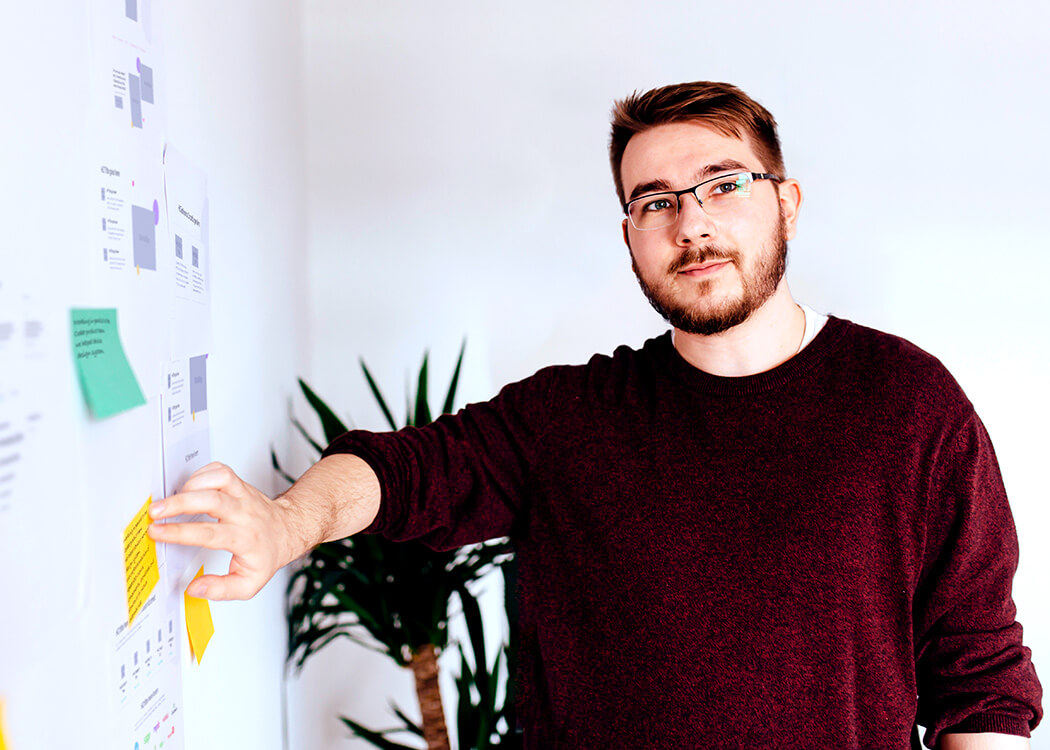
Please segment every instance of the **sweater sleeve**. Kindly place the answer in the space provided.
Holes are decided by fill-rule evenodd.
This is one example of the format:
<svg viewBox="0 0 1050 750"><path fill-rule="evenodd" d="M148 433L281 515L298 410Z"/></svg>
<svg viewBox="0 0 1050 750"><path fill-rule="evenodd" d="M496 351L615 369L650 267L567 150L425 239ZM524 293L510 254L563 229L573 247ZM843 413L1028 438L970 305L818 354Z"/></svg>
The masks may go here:
<svg viewBox="0 0 1050 750"><path fill-rule="evenodd" d="M1022 645L1022 633L1011 594L1012 580L1018 561L1017 536L991 441L978 417L972 413L960 430L944 441L936 458L927 501L927 532L923 567L914 602L916 664L919 699L918 723L928 728L924 742L934 748L941 732L977 733L986 732L1027 736L1041 719L1041 687L1032 664L1030 650Z"/></svg>
<svg viewBox="0 0 1050 750"><path fill-rule="evenodd" d="M396 541L416 539L435 549L449 549L494 538L513 535L526 506L530 467L544 428L551 394L550 370L543 370L527 380L506 386L492 401L469 405L455 415L444 415L428 426L383 433L353 430L335 439L323 454L350 453L364 459L378 476L381 489L381 504L376 520L362 533L377 533Z"/></svg>

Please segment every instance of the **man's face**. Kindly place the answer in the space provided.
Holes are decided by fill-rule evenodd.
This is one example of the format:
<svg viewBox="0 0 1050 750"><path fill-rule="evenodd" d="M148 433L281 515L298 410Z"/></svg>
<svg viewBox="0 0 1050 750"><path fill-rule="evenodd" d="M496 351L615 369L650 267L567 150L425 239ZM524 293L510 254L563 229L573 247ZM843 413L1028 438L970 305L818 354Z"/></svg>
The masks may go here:
<svg viewBox="0 0 1050 750"><path fill-rule="evenodd" d="M751 197L740 198L732 213L712 219L690 194L683 194L677 222L662 229L640 231L624 220L624 236L632 257L632 265L642 289L655 309L680 331L705 335L722 332L743 322L772 296L784 276L788 239L793 239L800 195L795 181L786 181L779 192L772 181L758 180L751 185ZM627 200L654 192L685 189L716 175L742 171L763 172L767 170L746 140L725 136L699 123L683 122L658 126L630 138L620 166Z"/></svg>

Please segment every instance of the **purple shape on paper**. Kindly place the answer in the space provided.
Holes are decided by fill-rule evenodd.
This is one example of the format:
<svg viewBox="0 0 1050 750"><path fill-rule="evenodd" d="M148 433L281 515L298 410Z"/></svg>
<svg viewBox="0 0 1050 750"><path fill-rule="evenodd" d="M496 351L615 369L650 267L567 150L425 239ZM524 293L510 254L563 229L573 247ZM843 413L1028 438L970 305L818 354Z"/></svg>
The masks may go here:
<svg viewBox="0 0 1050 750"><path fill-rule="evenodd" d="M141 81L140 77L129 73L127 78L131 113L131 121L133 127L142 128L141 88Z"/></svg>
<svg viewBox="0 0 1050 750"><path fill-rule="evenodd" d="M189 358L190 382L190 392L191 412L198 413L207 410L206 364L207 354Z"/></svg>
<svg viewBox="0 0 1050 750"><path fill-rule="evenodd" d="M136 68L137 72L141 72L141 59L137 57L136 60Z"/></svg>
<svg viewBox="0 0 1050 750"><path fill-rule="evenodd" d="M134 264L142 269L156 270L156 232L155 225L151 220L155 217L149 208L137 206L132 206L132 225Z"/></svg>
<svg viewBox="0 0 1050 750"><path fill-rule="evenodd" d="M159 225L159 208L158 201L154 200L153 204L153 208L154 220L155 225Z"/></svg>
<svg viewBox="0 0 1050 750"><path fill-rule="evenodd" d="M143 102L154 103L154 96L153 73L152 69L148 66L144 65L139 65L139 69L141 84L141 98Z"/></svg>

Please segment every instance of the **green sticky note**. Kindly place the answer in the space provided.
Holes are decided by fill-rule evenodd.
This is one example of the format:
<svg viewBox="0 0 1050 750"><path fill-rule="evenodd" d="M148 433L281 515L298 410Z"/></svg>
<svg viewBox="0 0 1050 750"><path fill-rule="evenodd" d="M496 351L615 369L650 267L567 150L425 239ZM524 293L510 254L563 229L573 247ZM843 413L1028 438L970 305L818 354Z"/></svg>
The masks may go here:
<svg viewBox="0 0 1050 750"><path fill-rule="evenodd" d="M145 399L125 354L119 335L117 324L117 311L113 309L72 309L72 348L78 376L85 399L95 417L101 419L114 415L145 403Z"/></svg>

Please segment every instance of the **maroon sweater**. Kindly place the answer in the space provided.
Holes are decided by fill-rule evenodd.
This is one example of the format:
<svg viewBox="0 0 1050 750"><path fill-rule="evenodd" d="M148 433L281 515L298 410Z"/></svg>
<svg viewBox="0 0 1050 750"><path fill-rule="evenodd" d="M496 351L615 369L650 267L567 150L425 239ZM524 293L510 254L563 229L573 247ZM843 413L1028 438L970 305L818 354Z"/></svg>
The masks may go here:
<svg viewBox="0 0 1050 750"><path fill-rule="evenodd" d="M691 367L674 351L669 335L574 366L551 367L426 428L382 434L351 431L328 449L362 456L380 477L383 504L371 531L446 548L509 534L519 557L525 742L528 748L907 748L913 721L926 726L929 747L947 729L1027 735L1041 717L1041 689L1016 622L1010 587L1017 560L1016 534L991 443L970 403L938 360L900 339L832 317L808 348L772 371L736 379L713 376Z"/></svg>

